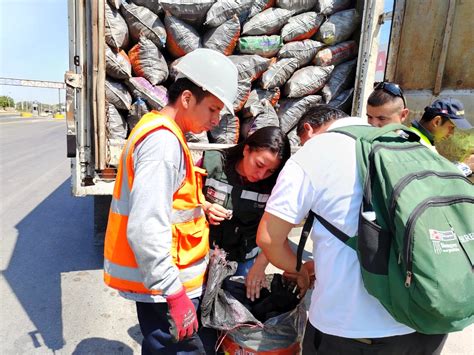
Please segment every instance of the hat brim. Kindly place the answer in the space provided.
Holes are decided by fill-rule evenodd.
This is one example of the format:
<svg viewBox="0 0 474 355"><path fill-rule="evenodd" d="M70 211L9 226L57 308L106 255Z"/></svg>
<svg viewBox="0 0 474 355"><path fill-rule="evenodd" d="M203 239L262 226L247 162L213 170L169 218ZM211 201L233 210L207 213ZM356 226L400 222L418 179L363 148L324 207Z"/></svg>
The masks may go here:
<svg viewBox="0 0 474 355"><path fill-rule="evenodd" d="M469 121L466 120L468 119L463 118L459 118L449 117L452 123L453 122L455 124L456 128L464 130L470 129L474 128L473 127Z"/></svg>

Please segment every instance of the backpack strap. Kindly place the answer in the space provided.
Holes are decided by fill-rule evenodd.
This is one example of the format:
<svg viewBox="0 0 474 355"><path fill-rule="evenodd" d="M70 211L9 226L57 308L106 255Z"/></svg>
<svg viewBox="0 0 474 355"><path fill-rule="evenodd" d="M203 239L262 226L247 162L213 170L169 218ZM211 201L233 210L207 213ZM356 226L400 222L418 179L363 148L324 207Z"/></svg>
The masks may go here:
<svg viewBox="0 0 474 355"><path fill-rule="evenodd" d="M296 270L299 272L301 268L302 264L302 257L304 250L306 242L311 231L314 220L315 214L310 210L304 225L303 228L300 238L297 250L297 261Z"/></svg>
<svg viewBox="0 0 474 355"><path fill-rule="evenodd" d="M350 247L354 250L356 250L357 240L357 236L351 237L346 234L333 225L321 216L316 214L310 210L307 218L302 230L297 250L297 261L296 270L300 271L302 264L302 256L304 251L305 245L312 228L313 223L315 218L334 236L345 244Z"/></svg>
<svg viewBox="0 0 474 355"><path fill-rule="evenodd" d="M392 123L379 128L369 133L364 137L366 141L372 143L380 137L388 133L392 132L403 131L406 135L407 140L410 141L416 142L420 141L420 137L411 130L406 126L401 124Z"/></svg>

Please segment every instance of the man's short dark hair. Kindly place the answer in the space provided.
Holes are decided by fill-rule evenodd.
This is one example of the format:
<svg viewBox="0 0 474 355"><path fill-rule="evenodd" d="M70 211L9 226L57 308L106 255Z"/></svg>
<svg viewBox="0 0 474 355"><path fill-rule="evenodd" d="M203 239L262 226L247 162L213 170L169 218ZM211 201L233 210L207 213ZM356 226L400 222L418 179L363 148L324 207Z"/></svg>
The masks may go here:
<svg viewBox="0 0 474 355"><path fill-rule="evenodd" d="M167 93L168 95L168 100L169 104L175 104L180 96L185 90L189 90L193 95L196 99L197 103L201 102L206 96L213 95L209 92L204 90L193 82L186 78L180 78L170 85Z"/></svg>
<svg viewBox="0 0 474 355"><path fill-rule="evenodd" d="M346 113L340 110L327 105L319 105L308 110L297 123L296 130L297 135L299 136L303 133L304 129L304 124L306 123L310 124L313 128L317 128L327 122L328 122L349 116Z"/></svg>
<svg viewBox="0 0 474 355"><path fill-rule="evenodd" d="M398 99L402 100L402 98L398 96L395 96L386 91L382 89L375 89L370 95L367 101L367 104L373 107L378 107L390 102L392 102Z"/></svg>
<svg viewBox="0 0 474 355"><path fill-rule="evenodd" d="M448 120L449 122L450 118L439 114L440 113L436 113L429 111L425 111L423 115L420 120L420 122L424 122L427 123L429 122L437 116L440 116L441 118L441 125L444 125Z"/></svg>

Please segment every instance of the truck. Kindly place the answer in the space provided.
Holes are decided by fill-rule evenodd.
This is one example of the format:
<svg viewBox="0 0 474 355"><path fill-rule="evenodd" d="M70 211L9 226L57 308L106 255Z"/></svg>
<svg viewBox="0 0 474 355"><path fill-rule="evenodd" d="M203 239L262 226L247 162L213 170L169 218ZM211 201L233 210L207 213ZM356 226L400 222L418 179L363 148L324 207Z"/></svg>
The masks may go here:
<svg viewBox="0 0 474 355"><path fill-rule="evenodd" d="M457 0L422 0L418 1L392 0L356 0L353 4L361 16L360 29L352 36L359 44L351 113L354 116L365 117L365 104L373 88L375 78L398 83L404 90L408 106L411 112L410 119L419 118L425 107L438 97L455 97L464 103L468 118L473 122L474 102L474 67L470 65L474 56L474 37L471 32L474 2ZM69 5L69 71L65 73L66 93L67 155L71 160L71 171L72 193L76 196L94 196L96 234L103 234L109 203L113 188L116 170L110 163L120 155L120 147L109 143L106 136L105 59L105 0L90 1L70 0ZM191 149L196 152L223 147L215 144L190 144ZM382 56L378 52L387 54Z"/></svg>

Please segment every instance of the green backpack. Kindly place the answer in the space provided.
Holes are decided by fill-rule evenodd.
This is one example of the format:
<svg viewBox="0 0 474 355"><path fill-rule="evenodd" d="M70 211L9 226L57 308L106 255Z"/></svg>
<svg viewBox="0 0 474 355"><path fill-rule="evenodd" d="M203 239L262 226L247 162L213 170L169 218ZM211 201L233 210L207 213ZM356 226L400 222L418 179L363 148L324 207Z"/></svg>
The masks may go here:
<svg viewBox="0 0 474 355"><path fill-rule="evenodd" d="M355 139L358 170L363 186L363 198L359 219L358 236L350 238L321 217L311 212L305 223L298 248L298 271L301 266L301 258L305 243L315 218L336 237L357 251L364 284L369 293L378 299L394 319L422 333L429 334L440 334L460 330L474 322L474 186L451 162L417 142L418 138L403 125L389 125L382 128L363 126L352 126L330 130L327 134L345 134ZM401 130L407 134L402 138Z"/></svg>

